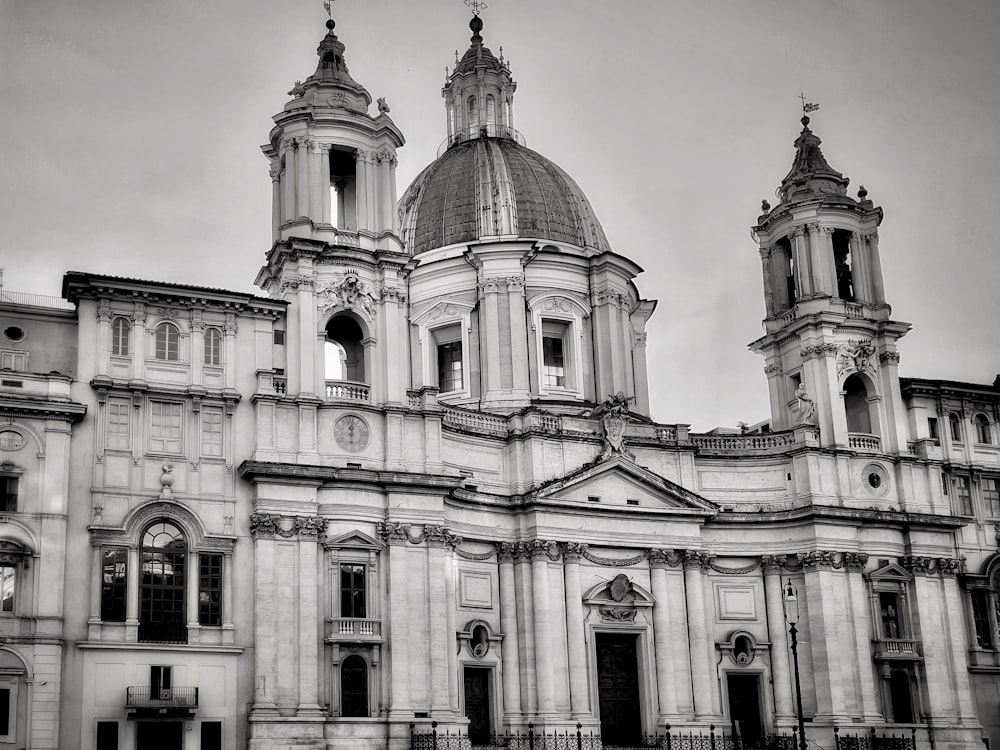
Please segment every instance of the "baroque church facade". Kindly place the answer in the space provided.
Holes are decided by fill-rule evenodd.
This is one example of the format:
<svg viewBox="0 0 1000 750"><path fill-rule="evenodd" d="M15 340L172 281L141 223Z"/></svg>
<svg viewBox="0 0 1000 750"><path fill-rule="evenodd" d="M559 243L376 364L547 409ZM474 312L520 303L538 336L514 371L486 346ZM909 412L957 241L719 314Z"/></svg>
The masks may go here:
<svg viewBox="0 0 1000 750"><path fill-rule="evenodd" d="M585 194L565 171L527 146L514 125L515 84L509 64L484 45L482 20L473 17L471 44L443 85L448 136L436 160L397 198L395 169L404 138L385 106L351 76L331 20L312 76L295 84L264 146L272 183L272 239L256 281L261 295L79 272L65 274L62 300L5 293L0 302L0 748L352 748L402 750L432 724L475 748L500 732L585 732L607 747L627 747L669 727L739 735L748 745L796 726L798 683L808 741L832 749L835 733L906 732L922 748L971 748L1000 740L1000 428L1000 385L900 378L898 345L910 325L892 320L880 257L881 209L828 163L806 116L775 206L764 203L753 228L762 263L766 333L751 345L764 359L772 417L743 435L656 422L651 418L645 340L656 303L640 296L637 263L613 251Z"/></svg>

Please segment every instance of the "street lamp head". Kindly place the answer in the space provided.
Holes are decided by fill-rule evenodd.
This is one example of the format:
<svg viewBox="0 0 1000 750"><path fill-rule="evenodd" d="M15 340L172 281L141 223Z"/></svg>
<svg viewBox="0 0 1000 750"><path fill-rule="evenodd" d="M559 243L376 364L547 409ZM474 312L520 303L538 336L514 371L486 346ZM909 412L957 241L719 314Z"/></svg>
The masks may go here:
<svg viewBox="0 0 1000 750"><path fill-rule="evenodd" d="M797 596L797 589L789 578L786 582L784 588L784 611L786 622L791 625L796 625L799 620L799 610Z"/></svg>

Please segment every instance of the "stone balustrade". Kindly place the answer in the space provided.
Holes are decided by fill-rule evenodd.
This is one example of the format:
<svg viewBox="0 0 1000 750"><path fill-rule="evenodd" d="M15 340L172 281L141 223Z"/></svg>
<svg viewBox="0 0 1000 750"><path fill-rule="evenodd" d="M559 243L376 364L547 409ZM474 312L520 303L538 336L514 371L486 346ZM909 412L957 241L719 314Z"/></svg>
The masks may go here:
<svg viewBox="0 0 1000 750"><path fill-rule="evenodd" d="M370 386L360 382L341 380L327 380L325 383L325 395L328 400L356 401L365 402L370 401Z"/></svg>
<svg viewBox="0 0 1000 750"><path fill-rule="evenodd" d="M880 437L871 434L863 433L849 433L849 447L858 450L872 452L881 452L882 450Z"/></svg>
<svg viewBox="0 0 1000 750"><path fill-rule="evenodd" d="M373 618L328 618L329 625L327 638L327 642L350 641L376 641L381 640L381 620Z"/></svg>

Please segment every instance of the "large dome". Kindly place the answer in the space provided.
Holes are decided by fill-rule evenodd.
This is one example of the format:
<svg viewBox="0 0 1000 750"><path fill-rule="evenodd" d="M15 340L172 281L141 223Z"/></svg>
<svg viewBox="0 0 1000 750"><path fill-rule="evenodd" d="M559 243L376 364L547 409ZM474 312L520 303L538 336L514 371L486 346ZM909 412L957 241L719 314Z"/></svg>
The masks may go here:
<svg viewBox="0 0 1000 750"><path fill-rule="evenodd" d="M399 207L402 237L407 250L414 255L439 247L491 237L513 237L565 242L599 252L610 250L606 237L588 200L574 180L554 163L511 138L496 138L483 135L453 145L419 175L402 196Z"/></svg>

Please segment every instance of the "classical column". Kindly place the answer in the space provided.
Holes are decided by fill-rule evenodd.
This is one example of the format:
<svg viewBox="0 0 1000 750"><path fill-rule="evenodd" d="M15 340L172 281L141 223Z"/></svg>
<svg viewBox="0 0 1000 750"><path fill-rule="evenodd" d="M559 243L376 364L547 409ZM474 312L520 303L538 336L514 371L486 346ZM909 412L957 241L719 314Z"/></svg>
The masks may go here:
<svg viewBox="0 0 1000 750"><path fill-rule="evenodd" d="M870 264L872 283L872 291L875 304L885 305L885 295L884 282L879 249L878 236L878 232L873 232L864 236L868 246L868 260Z"/></svg>
<svg viewBox="0 0 1000 750"><path fill-rule="evenodd" d="M873 634L870 629L870 608L864 580L862 575L869 556L863 553L844 553L844 565L847 570L851 616L853 623L855 666L858 684L857 697L861 717L868 721L881 721L882 717L877 708L878 704L871 652L871 641Z"/></svg>
<svg viewBox="0 0 1000 750"><path fill-rule="evenodd" d="M447 630L447 618L440 616L441 610L447 607L445 552L446 534L441 526L425 526L424 535L427 545L428 563L428 610L431 614L429 618L429 630L432 658L429 659L430 685L430 708L433 716L438 716L449 709L449 654L452 648Z"/></svg>
<svg viewBox="0 0 1000 750"><path fill-rule="evenodd" d="M92 547L91 582L90 623L94 624L100 622L102 614L101 607L103 572L103 551L100 545ZM127 571L134 576L140 575L138 570Z"/></svg>
<svg viewBox="0 0 1000 750"><path fill-rule="evenodd" d="M287 140L285 147L285 164L282 182L284 192L283 211L285 223L296 219L296 161L295 138Z"/></svg>
<svg viewBox="0 0 1000 750"><path fill-rule="evenodd" d="M391 705L390 716L412 715L410 690L409 653L407 619L409 615L407 604L408 584L407 580L406 549L409 533L409 525L387 522L378 526L379 534L388 545L389 585L389 606L386 613L388 617L389 679Z"/></svg>
<svg viewBox="0 0 1000 750"><path fill-rule="evenodd" d="M310 139L304 137L296 138L296 171L297 177L296 194L296 218L307 216L309 209L309 180L308 155Z"/></svg>
<svg viewBox="0 0 1000 750"><path fill-rule="evenodd" d="M517 608L518 622L521 629L519 661L520 669L520 686L522 701L522 713L532 715L538 711L538 699L536 685L537 666L535 656L536 652L535 623L533 605L534 601L529 543L519 542L515 544L515 581L518 586Z"/></svg>
<svg viewBox="0 0 1000 750"><path fill-rule="evenodd" d="M299 582L298 617L299 675L297 716L322 716L324 712L318 701L319 675L319 639L320 635L319 600L318 542L323 538L327 519L321 517L303 518L296 518L299 537Z"/></svg>
<svg viewBox="0 0 1000 750"><path fill-rule="evenodd" d="M227 551L224 553L223 566L223 601L222 624L223 628L234 628L233 613L233 592L232 557L232 551Z"/></svg>
<svg viewBox="0 0 1000 750"><path fill-rule="evenodd" d="M253 514L250 521L250 531L254 541L254 637L254 697L253 714L278 715L274 698L277 685L277 673L275 659L277 649L275 621L276 596L274 583L275 565L274 516Z"/></svg>
<svg viewBox="0 0 1000 750"><path fill-rule="evenodd" d="M791 688L791 676L782 589L780 564L784 556L763 555L761 559L764 581L768 638L770 642L771 676L774 696L775 718L777 722L791 722L795 717ZM868 656L867 649L864 656Z"/></svg>
<svg viewBox="0 0 1000 750"><path fill-rule="evenodd" d="M332 183L335 189L337 204L337 217L336 228L340 230L346 230L347 226L346 219L346 180L343 178L338 178Z"/></svg>
<svg viewBox="0 0 1000 750"><path fill-rule="evenodd" d="M146 328L146 308L145 303L135 301L132 316L132 378L139 379L144 378L144 363L147 343Z"/></svg>
<svg viewBox="0 0 1000 750"><path fill-rule="evenodd" d="M809 255L806 244L805 230L803 226L796 226L793 231L793 254L795 266L794 270L797 281L797 289L798 297L802 299L813 295L813 286L810 271Z"/></svg>
<svg viewBox="0 0 1000 750"><path fill-rule="evenodd" d="M97 308L98 332L97 350L100 354L96 359L97 374L107 376L109 371L109 359L108 355L111 351L111 325L112 315L109 299L99 299Z"/></svg>
<svg viewBox="0 0 1000 750"><path fill-rule="evenodd" d="M331 144L327 143L322 143L318 145L320 150L319 157L320 166L319 185L319 189L320 213L316 220L326 225L332 224L332 199L330 193L331 184L330 163L330 156Z"/></svg>
<svg viewBox="0 0 1000 750"><path fill-rule="evenodd" d="M820 240L820 228L818 223L810 223L805 226L808 234L810 276L814 295L832 295L828 280L825 273L824 243Z"/></svg>
<svg viewBox="0 0 1000 750"><path fill-rule="evenodd" d="M702 568L710 561L710 556L705 553L697 551L685 550L683 559L688 623L688 638L690 651L695 715L697 719L713 718L713 701L712 697L714 668L708 657L708 623L705 610Z"/></svg>
<svg viewBox="0 0 1000 750"><path fill-rule="evenodd" d="M300 258L300 276L297 289L297 309L299 342L300 377L299 390L301 394L316 395L319 390L315 378L315 361L317 345L316 338L316 309L314 297L314 282L311 262L307 264Z"/></svg>
<svg viewBox="0 0 1000 750"><path fill-rule="evenodd" d="M552 638L552 620L549 605L549 581L548 577L549 553L552 543L541 540L533 540L530 549L531 559L533 603L535 626L535 647L538 711L541 716L555 714L555 686Z"/></svg>
<svg viewBox="0 0 1000 750"><path fill-rule="evenodd" d="M272 241L276 241L279 237L279 228L282 223L281 202L280 165L273 162L269 172L272 182Z"/></svg>
<svg viewBox="0 0 1000 750"><path fill-rule="evenodd" d="M773 285L773 277L771 257L772 251L772 247L761 247L759 251L762 263L762 272L765 297L766 317L772 317L775 312L775 305Z"/></svg>
<svg viewBox="0 0 1000 750"><path fill-rule="evenodd" d="M355 166L356 206L356 222L358 231L370 230L371 224L368 214L368 186L367 163L369 157L366 151L358 149L354 152Z"/></svg>
<svg viewBox="0 0 1000 750"><path fill-rule="evenodd" d="M391 162L393 158L391 153L385 151L378 154L379 164L379 177L378 186L380 201L380 219L377 230L379 232L391 231L393 227L393 207L391 203Z"/></svg>
<svg viewBox="0 0 1000 750"><path fill-rule="evenodd" d="M816 715L828 721L847 718L848 714L846 689L853 684L854 666L842 656L854 650L855 644L850 642L849 606L845 594L845 581L833 569L836 552L815 551L798 555L803 567L808 637L808 647L811 653L816 699Z"/></svg>
<svg viewBox="0 0 1000 750"><path fill-rule="evenodd" d="M325 145L311 139L308 144L308 167L310 188L310 218L314 224L321 223L323 218L323 199L322 178L323 170L321 160Z"/></svg>
<svg viewBox="0 0 1000 750"><path fill-rule="evenodd" d="M517 612L517 599L513 560L515 552L515 546L505 542L498 545L497 552L499 572L500 598L500 619L503 638L501 649L502 665L502 681L504 716L504 723L508 728L519 719L522 710L518 661L519 647Z"/></svg>
<svg viewBox="0 0 1000 750"><path fill-rule="evenodd" d="M849 239L849 247L851 259L851 270L855 301L862 303L871 302L871 284L869 260L866 253L862 248L857 234L852 232Z"/></svg>
<svg viewBox="0 0 1000 750"><path fill-rule="evenodd" d="M567 638L571 709L574 720L590 716L588 688L588 675L584 625L584 615L580 574L580 559L585 547L577 543L565 543L563 547Z"/></svg>
<svg viewBox="0 0 1000 750"><path fill-rule="evenodd" d="M447 656L449 709L453 712L459 712L458 665L456 643L457 626L456 621L456 586L454 560L454 545L461 540L449 534L447 538L444 561L445 567L446 619Z"/></svg>
<svg viewBox="0 0 1000 750"><path fill-rule="evenodd" d="M226 388L230 390L236 390L236 373L237 369L236 356L236 338L238 330L237 318L235 313L227 312L225 318L223 329L222 353L223 379Z"/></svg>
<svg viewBox="0 0 1000 750"><path fill-rule="evenodd" d="M952 671L954 678L956 712L962 723L975 723L974 701L969 679L969 674L966 659L966 644L963 636L962 607L961 602L963 595L959 588L956 576L962 572L962 559L940 558L938 563L943 591L944 606L943 610L950 641L948 645L952 663Z"/></svg>
<svg viewBox="0 0 1000 750"><path fill-rule="evenodd" d="M649 556L651 590L654 600L653 616L654 646L658 700L658 724L662 724L677 717L677 699L675 685L676 678L672 647L673 643L669 612L671 605L667 584L667 566L675 567L680 564L680 558L675 553L657 549L652 549ZM673 606L677 606L679 602L673 602Z"/></svg>

